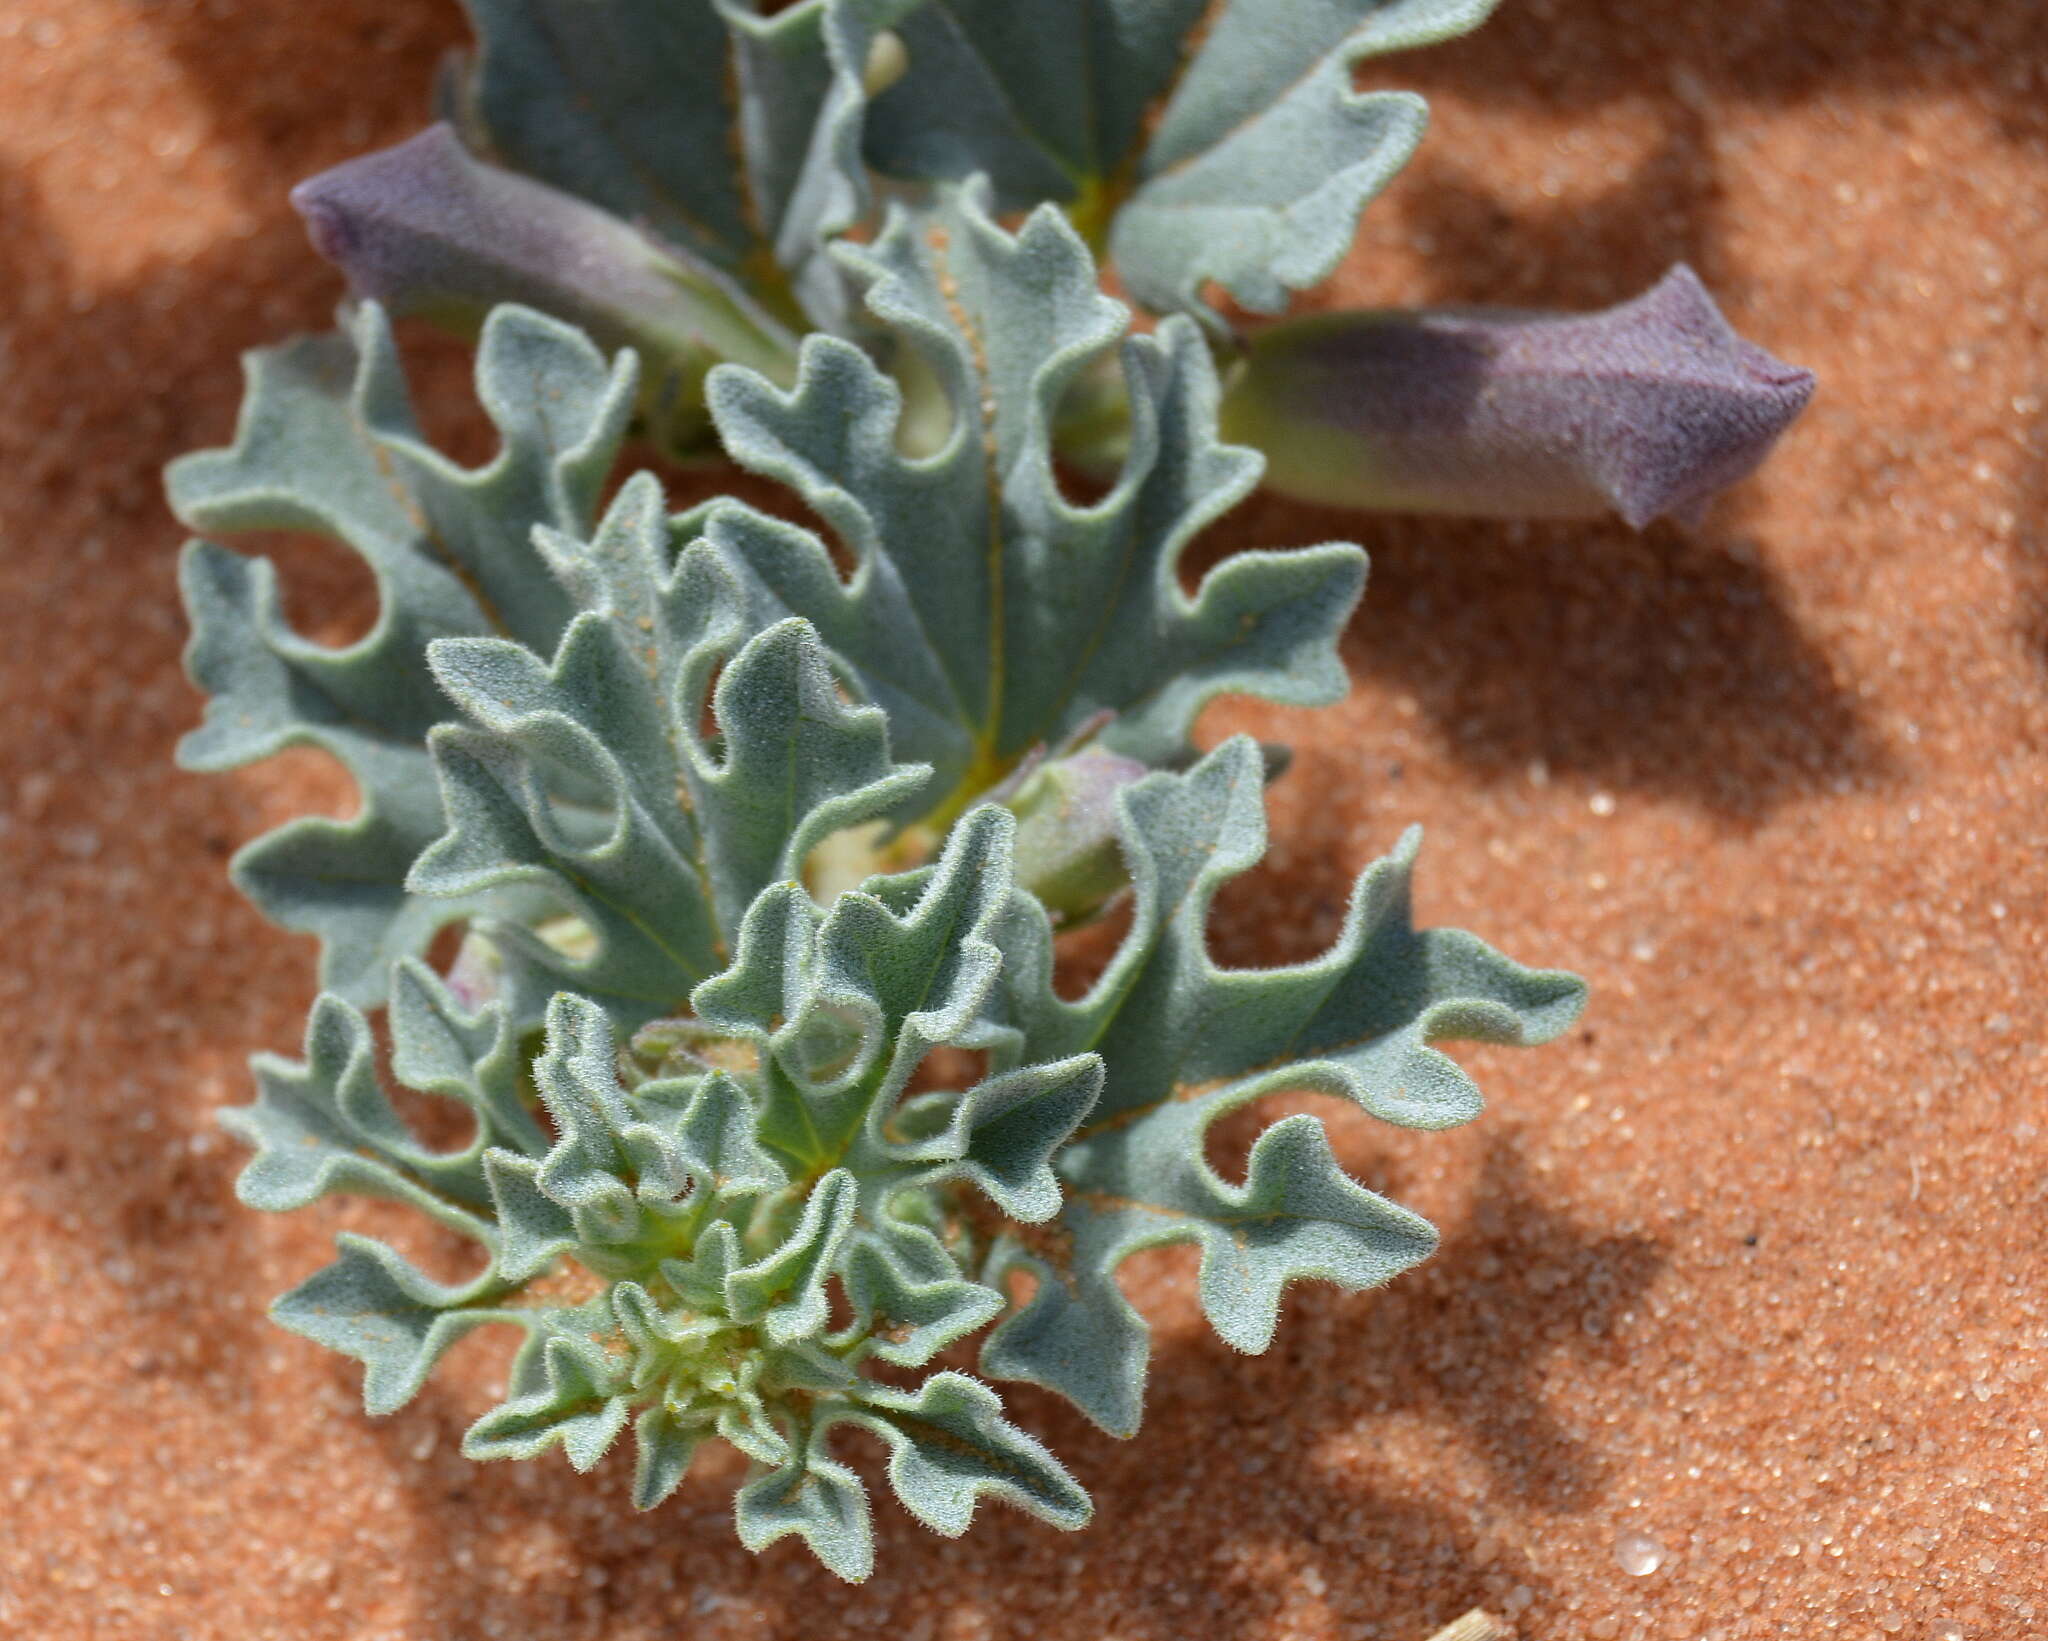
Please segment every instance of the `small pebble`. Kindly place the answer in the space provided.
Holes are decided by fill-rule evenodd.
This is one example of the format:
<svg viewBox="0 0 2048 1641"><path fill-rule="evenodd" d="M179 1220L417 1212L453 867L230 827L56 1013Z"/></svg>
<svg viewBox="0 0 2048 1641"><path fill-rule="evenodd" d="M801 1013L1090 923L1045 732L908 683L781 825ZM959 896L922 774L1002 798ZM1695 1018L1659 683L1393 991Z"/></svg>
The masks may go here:
<svg viewBox="0 0 2048 1641"><path fill-rule="evenodd" d="M1629 1532L1621 1535L1615 1540L1614 1553L1616 1561L1625 1573L1639 1577L1654 1573L1662 1564L1666 1554L1664 1546L1655 1538L1640 1532Z"/></svg>

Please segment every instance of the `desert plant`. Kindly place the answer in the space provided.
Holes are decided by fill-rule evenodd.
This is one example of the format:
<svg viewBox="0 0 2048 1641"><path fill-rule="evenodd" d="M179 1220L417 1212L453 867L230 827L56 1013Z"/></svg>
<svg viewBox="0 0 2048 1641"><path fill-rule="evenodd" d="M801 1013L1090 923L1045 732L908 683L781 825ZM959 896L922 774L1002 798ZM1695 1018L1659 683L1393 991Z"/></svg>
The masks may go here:
<svg viewBox="0 0 2048 1641"><path fill-rule="evenodd" d="M1336 270L1362 212L1418 147L1428 114L1419 96L1352 88L1361 61L1453 38L1483 22L1494 0L1056 0L803 0L766 19L741 0L468 0L480 45L443 80L443 126L309 180L294 193L320 249L391 309L474 326L494 301L525 301L642 352L644 426L678 453L713 446L703 382L718 359L739 360L786 384L802 333L821 329L862 343L918 393L922 376L869 324L832 239L871 220L877 188L918 191L982 178L999 213L1057 203L1142 309L1192 316L1225 371L1232 434L1274 458L1266 482L1312 500L1508 517L1688 514L1755 467L1809 399L1813 378L1738 339L1687 270L1609 315L1342 312L1245 328L1210 293L1264 317ZM1082 464L1110 465L1123 453L1132 409L1111 372L1081 376L1058 411L1061 451Z"/></svg>
<svg viewBox="0 0 2048 1641"><path fill-rule="evenodd" d="M1186 320L1126 338L1124 309L1099 292L1087 251L1056 212L1042 211L1013 236L994 224L975 189L928 213L899 212L874 245L840 247L841 262L866 287L866 311L918 351L947 402L947 426L931 455L904 453L898 437L902 395L861 350L822 334L806 339L795 384L785 392L752 371L723 368L711 377L710 398L724 444L739 464L790 483L835 530L857 563L843 578L816 535L729 500L663 518L652 478L632 480L598 529L593 516L635 400L636 362L530 311L500 309L486 325L476 371L479 397L504 437L490 462L459 470L417 437L387 323L375 304L353 314L348 332L256 354L233 448L190 456L172 466L169 491L185 521L202 531L295 526L347 545L369 562L382 613L364 641L337 652L284 626L268 566L211 543L187 554L192 676L213 695L206 721L184 746L196 767L224 768L301 741L341 757L364 790L351 821L296 820L238 859L238 877L263 909L323 939L323 979L359 1003L379 997L389 961L420 951L440 925L535 901L531 864L486 872L469 864L479 819L421 858L446 823L443 795L498 790L551 847L564 826L601 837L600 812L638 817L665 803L660 775L589 749L604 731L569 698L572 685L511 678L515 650L570 667L625 610L658 652L660 711L677 688L701 691L710 668L785 616L809 623L806 649L859 699L887 713L890 749L920 767L887 776L887 790L858 801L851 786L815 814L783 808L753 879L728 879L696 860L702 850L734 847L702 826L708 788L667 825L686 881L713 886L727 930L759 884L759 874L793 871L812 846L863 820L938 830L1046 754L1097 746L1136 768L1185 762L1199 709L1220 692L1247 691L1300 705L1334 701L1346 687L1334 642L1363 588L1364 554L1351 545L1240 554L1217 567L1191 599L1180 588L1177 563L1190 538L1250 490L1260 463L1217 435L1214 368ZM1113 355L1134 408L1131 449L1117 482L1098 503L1079 505L1062 492L1051 462L1050 412L1075 376ZM477 721L471 730L431 733L452 695ZM484 732L524 750L481 761L469 749ZM550 716L585 714L576 750ZM676 558L670 547L702 538L704 550ZM1114 816L1105 806L1093 823L1103 835Z"/></svg>
<svg viewBox="0 0 2048 1641"><path fill-rule="evenodd" d="M1223 693L1315 706L1346 687L1336 642L1366 582L1356 546L1236 553L1184 590L1186 546L1260 483L1320 504L1516 517L1690 518L1759 463L1811 397L1813 378L1737 336L1689 269L1595 315L1468 310L1284 312L1346 255L1359 217L1422 138L1420 99L1353 88L1359 63L1475 27L1491 0L798 0L763 16L757 0L466 0L479 43L443 77L436 126L302 183L294 201L353 292L336 331L255 353L235 441L172 467L174 507L207 537L291 529L359 554L377 582L377 621L360 641L328 648L291 627L271 563L208 538L185 555L190 674L210 698L183 760L220 771L306 744L337 757L361 794L350 818L301 817L243 849L233 875L268 917L318 941L321 985L297 1059L258 1056L255 1099L221 1118L250 1148L240 1199L279 1212L339 1193L403 1204L471 1248L469 1274L444 1282L387 1243L358 1235L272 1307L277 1322L356 1361L370 1413L402 1407L471 1329L519 1334L505 1394L467 1430L470 1457L599 1463L632 1428L634 1505L659 1506L708 1440L745 1456L733 1516L752 1550L793 1535L848 1580L874 1566L871 1499L833 1441L849 1425L883 1442L888 1486L926 1527L960 1534L986 1495L1073 1530L1091 1501L999 1388L1040 1385L1118 1437L1142 1425L1151 1336L1117 1276L1140 1249L1192 1243L1202 1312L1232 1348L1265 1351L1290 1283L1383 1284L1431 1253L1434 1229L1346 1174L1315 1115L1267 1119L1235 1181L1207 1158L1215 1124L1276 1092L1319 1093L1414 1130L1471 1120L1480 1094L1442 1042L1541 1043L1577 1018L1583 986L1410 918L1414 833L1358 877L1336 939L1318 958L1270 970L1220 965L1206 934L1215 895L1265 854L1264 791L1286 749L1196 739L1197 715ZM391 323L411 315L467 332L497 453L465 468L421 434ZM730 462L784 486L820 526L801 527L728 497L674 512L655 475L620 471L635 436L669 459ZM1117 906L1128 920L1085 990L1054 985L1067 932ZM468 1138L435 1143L394 1087L459 1107Z"/></svg>
<svg viewBox="0 0 2048 1641"><path fill-rule="evenodd" d="M503 307L483 324L477 386L504 446L473 471L433 453L413 427L384 315L365 304L344 333L257 355L237 442L174 467L172 496L202 529L312 528L368 559L383 603L368 637L331 651L284 624L270 566L202 541L187 552L192 674L214 697L187 761L219 768L306 741L343 757L364 790L355 818L299 821L246 850L237 874L271 916L322 937L325 981L300 1062L258 1061L259 1099L223 1119L256 1149L237 1189L252 1206L288 1210L335 1190L404 1201L479 1245L479 1272L448 1285L361 1236L274 1307L280 1323L360 1360L371 1411L402 1405L452 1339L491 1322L524 1330L507 1395L465 1438L479 1459L562 1449L586 1468L632 1423L637 1504L659 1503L707 1436L748 1455L735 1518L750 1547L794 1533L850 1579L873 1563L867 1496L827 1439L852 1423L889 1444L889 1482L920 1521L955 1534L987 1493L1069 1528L1087 1519L1087 1494L983 1382L934 1360L982 1327L981 1373L1050 1386L1118 1435L1140 1424L1148 1331L1114 1279L1131 1252L1167 1241L1199 1245L1202 1307L1230 1344L1264 1350L1289 1281L1384 1282L1431 1251L1431 1227L1347 1177L1311 1114L1271 1123L1236 1185L1203 1158L1214 1121L1275 1089L1318 1090L1404 1127L1441 1128L1476 1115L1479 1095L1437 1041L1539 1042L1575 1018L1583 990L1571 976L1521 968L1466 934L1410 926L1411 838L1360 878L1337 943L1315 961L1271 971L1219 968L1203 932L1215 890L1263 855L1266 756L1241 737L1198 757L1188 735L1202 703L1229 689L1316 703L1344 687L1334 643L1364 580L1356 547L1236 555L1185 595L1175 569L1183 545L1255 482L1258 458L1217 441L1215 368L1190 319L1128 337L1078 234L1050 207L1008 233L972 184L835 253L873 326L918 355L949 410L944 430L906 453L903 393L866 351L827 334L804 339L788 387L732 363L709 374L705 402L734 460L792 485L840 537L849 569L812 533L727 500L672 516L644 473L598 506L638 391L632 352L611 360L562 322ZM1115 349L1132 409L1128 459L1100 501L1071 502L1052 469L1052 410L1075 377ZM1078 1000L1054 990L1056 928L1122 891L1131 920L1101 978ZM395 1078L468 1108L472 1139L437 1151L406 1127L379 1081L368 1006L387 1004ZM819 873L851 856L911 863L834 894ZM465 952L446 977L419 961L431 934L459 921Z"/></svg>

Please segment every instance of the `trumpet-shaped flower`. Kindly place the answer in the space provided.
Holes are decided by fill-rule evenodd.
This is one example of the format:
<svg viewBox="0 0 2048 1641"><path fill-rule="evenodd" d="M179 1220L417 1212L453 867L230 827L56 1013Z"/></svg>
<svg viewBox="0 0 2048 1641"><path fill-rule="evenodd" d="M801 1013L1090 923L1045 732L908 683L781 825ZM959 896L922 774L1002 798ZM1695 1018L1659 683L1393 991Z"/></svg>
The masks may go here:
<svg viewBox="0 0 2048 1641"><path fill-rule="evenodd" d="M345 272L354 291L399 315L418 316L461 330L475 330L494 305L523 302L576 322L607 349L631 345L656 367L648 384L658 421L672 421L680 410L701 414L703 373L718 360L741 360L779 381L793 376L795 339L728 279L678 247L664 245L627 222L561 190L473 158L447 124L436 125L406 142L346 162L301 182L291 194L316 249Z"/></svg>
<svg viewBox="0 0 2048 1641"><path fill-rule="evenodd" d="M1268 484L1304 499L1347 506L1498 517L1594 517L1612 509L1637 529L1663 514L1694 518L1716 493L1750 473L1809 401L1815 378L1738 336L1692 271L1681 263L1645 294L1608 310L1580 315L1478 310L1357 311L1324 314L1278 325L1257 336L1223 406L1224 434L1265 451Z"/></svg>

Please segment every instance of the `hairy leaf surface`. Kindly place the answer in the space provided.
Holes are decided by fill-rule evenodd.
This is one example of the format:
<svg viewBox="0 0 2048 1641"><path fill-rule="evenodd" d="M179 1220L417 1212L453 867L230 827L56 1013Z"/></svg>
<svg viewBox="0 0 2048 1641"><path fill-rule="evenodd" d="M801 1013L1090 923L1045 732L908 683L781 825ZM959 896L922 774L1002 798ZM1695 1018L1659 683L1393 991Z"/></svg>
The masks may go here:
<svg viewBox="0 0 2048 1641"><path fill-rule="evenodd" d="M1315 284L1332 273L1351 245L1359 214L1412 155L1427 121L1426 105L1411 93L1353 91L1352 70L1367 58L1448 38L1479 25L1493 0L1236 0L1220 18L1168 105L1140 168L1141 182L1111 229L1111 255L1134 298L1146 306L1213 316L1201 298L1202 283L1213 280L1245 307L1265 313L1283 310L1289 293Z"/></svg>
<svg viewBox="0 0 2048 1641"><path fill-rule="evenodd" d="M1085 1052L1048 1062L1017 1064L964 1090L903 1095L931 1051L942 1045L977 1047L989 1041L982 1016L998 982L1001 957L987 936L1013 896L1008 854L1015 825L1005 810L982 805L962 820L933 867L847 892L821 913L795 885L771 887L748 916L732 970L697 990L692 1005L706 1022L757 1045L766 1073L763 1135L794 1170L851 1169L868 1227L906 1242L895 1254L908 1265L895 1279L915 1281L929 1266L929 1237L890 1212L891 1197L956 1179L972 1182L1003 1210L1023 1218L1045 1218L1058 1204L1049 1160L1093 1107L1101 1085L1101 1065Z"/></svg>
<svg viewBox="0 0 2048 1641"><path fill-rule="evenodd" d="M320 998L306 1027L304 1062L288 1062L266 1054L253 1062L259 1093L256 1103L223 1111L221 1122L257 1151L236 1183L239 1197L251 1206L278 1211L299 1207L332 1192L378 1196L408 1203L469 1236L493 1243L484 1155L493 1144L537 1156L547 1144L517 1095L517 1062L501 1010L466 1014L441 981L420 964L407 960L397 972L392 1020L395 1063L417 1089L455 1099L469 1110L477 1126L468 1144L442 1152L423 1144L393 1110L376 1075L374 1041L361 1012L332 993Z"/></svg>
<svg viewBox="0 0 2048 1641"><path fill-rule="evenodd" d="M837 1424L861 1425L891 1446L890 1482L914 1514L944 1534L964 1531L980 1498L997 1497L1068 1528L1087 1519L1087 1496L1042 1446L1006 1420L993 1391L948 1371L903 1390L859 1371L869 1357L913 1368L999 1311L1002 1295L967 1278L928 1228L896 1217L900 1198L955 1175L906 1166L880 1115L842 1097L853 1130L817 1132L840 1159L809 1152L805 1178L785 1167L764 1113L805 1120L835 1109L766 1061L758 1072L706 1071L625 1083L611 1019L595 1001L564 992L551 1002L531 1080L554 1137L547 1141L506 1080L503 1010L466 1014L415 964L402 983L396 1065L468 1103L480 1122L475 1144L443 1154L423 1149L399 1123L376 1077L367 1026L350 1006L329 996L315 1013L304 1064L263 1066L263 1099L229 1119L258 1149L240 1184L246 1201L281 1209L333 1190L406 1200L481 1242L487 1263L466 1282L436 1282L381 1242L344 1234L335 1260L275 1304L278 1322L363 1363L366 1407L385 1413L410 1400L447 1347L482 1324L509 1323L525 1331L503 1401L471 1425L462 1448L473 1459L530 1459L558 1447L576 1469L591 1469L630 1425L637 1446L633 1499L649 1509L673 1492L696 1445L716 1435L741 1449L752 1467L735 1503L739 1534L754 1548L796 1532L841 1576L861 1578L872 1565L871 1517L858 1478L830 1455L825 1440ZM819 984L891 1037L928 1045L970 1033L993 976L970 930L988 922L1009 895L1002 814L983 810L940 864L914 882L879 880L880 896L854 896L839 922L810 913ZM953 1125L994 1134L980 1159L994 1185L1032 1170L1086 1112L1079 1102L1020 1125L1016 1074L991 1080L994 1120ZM885 1056L864 1056L871 1095L900 1082ZM828 1285L843 1280L853 1316L834 1332ZM976 1108L975 1091L930 1097ZM515 1146L485 1144L509 1130Z"/></svg>
<svg viewBox="0 0 2048 1641"><path fill-rule="evenodd" d="M416 1396L440 1356L466 1332L492 1322L524 1322L523 1314L496 1306L508 1290L488 1272L468 1283L442 1284L434 1281L384 1244L349 1232L336 1239L340 1257L273 1302L270 1315L279 1325L364 1364L364 1405L370 1414L389 1414Z"/></svg>
<svg viewBox="0 0 2048 1641"><path fill-rule="evenodd" d="M988 1387L957 1373L945 1372L930 1377L912 1394L877 1384L864 1385L852 1402L825 1415L830 1423L855 1423L880 1435L892 1448L889 1478L903 1504L932 1530L953 1538L967 1531L978 1500L985 1495L1002 1498L1070 1531L1085 1525L1093 1511L1088 1497L1043 1446L1003 1416L999 1397Z"/></svg>
<svg viewBox="0 0 2048 1641"><path fill-rule="evenodd" d="M479 397L503 439L498 456L475 470L456 466L421 441L383 313L366 304L339 333L254 352L247 361L248 391L233 447L183 457L167 473L172 507L189 526L212 533L284 528L319 535L359 554L375 575L380 609L373 630L354 644L332 649L295 632L284 619L274 566L202 540L186 549L181 584L193 629L186 669L210 698L203 723L180 745L181 762L202 771L237 767L297 744L321 747L344 763L360 791L360 811L348 820L299 818L248 845L235 860L235 879L272 921L320 938L322 984L360 1004L382 1001L391 960L423 951L436 929L474 904L420 901L403 887L413 860L444 824L423 743L448 708L426 667L426 646L442 635L500 633L548 650L572 611L531 544L535 525L584 534L633 407L632 360L611 364L570 328L519 309L500 309L487 325L475 367Z"/></svg>
<svg viewBox="0 0 2048 1641"><path fill-rule="evenodd" d="M1053 992L1051 927L1037 903L1018 895L995 939L1005 955L997 1016L1011 1036L1005 1058L1097 1053L1107 1070L1101 1097L1056 1164L1066 1201L1055 1224L1001 1245L984 1280L1021 1266L1039 1278L1033 1300L992 1334L983 1357L988 1372L1047 1383L1113 1432L1136 1429L1148 1350L1144 1323L1115 1285L1114 1269L1132 1251L1169 1241L1194 1241L1202 1247L1201 1301L1218 1334L1241 1350L1262 1351L1271 1339L1283 1287L1304 1276L1360 1287L1382 1282L1429 1254L1436 1238L1428 1224L1350 1181L1331 1154L1318 1119L1304 1114L1276 1122L1254 1144L1244 1185L1221 1180L1203 1158L1202 1134L1218 1117L1272 1090L1311 1090L1349 1099L1375 1116L1411 1128L1442 1128L1476 1116L1480 1096L1465 1073L1432 1044L1445 1038L1529 1044L1564 1031L1583 1006L1583 984L1568 974L1522 968L1461 931L1412 928L1407 884L1417 835L1359 878L1339 941L1321 959L1285 969L1220 970L1208 955L1204 926L1215 892L1264 853L1263 768L1257 745L1239 737L1182 775L1154 774L1122 795L1123 844L1135 887L1134 923L1107 971L1085 998L1069 1003Z"/></svg>
<svg viewBox="0 0 2048 1641"><path fill-rule="evenodd" d="M1035 213L1013 237L994 224L981 191L969 188L932 216L898 213L874 247L844 247L843 258L867 283L868 309L924 355L952 410L953 429L933 456L905 456L896 443L903 401L897 385L855 347L827 337L806 340L796 387L787 393L735 366L713 372L709 402L730 454L743 465L791 484L836 531L858 564L842 581L824 545L809 533L733 505L710 510L705 535L747 569L758 621L787 610L807 616L868 698L888 713L896 751L932 765L955 813L1039 745L1056 745L1109 712L1108 746L1151 764L1184 755L1191 723L1208 699L1236 690L1301 704L1335 700L1347 686L1334 641L1363 587L1364 556L1348 545L1237 555L1209 574L1192 600L1179 588L1176 563L1192 536L1249 492L1261 466L1256 455L1217 441L1215 373L1195 328L1179 320L1120 344L1131 409L1130 453L1114 489L1092 506L1068 502L1052 469L1050 424L1065 389L1123 336L1126 310L1100 293L1087 250L1056 211Z"/></svg>
<svg viewBox="0 0 2048 1641"><path fill-rule="evenodd" d="M1411 155L1427 113L1416 96L1353 91L1352 71L1363 59L1464 33L1484 19L1494 0L1231 0L1196 46L1192 33L1212 10L1197 0L1064 0L1024 7L1007 0L931 0L901 23L909 69L869 110L865 145L869 161L886 174L927 180L989 175L1003 210L1024 210L1046 199L1064 204L1090 238L1106 243L1127 291L1146 308L1214 317L1201 292L1212 279L1248 308L1278 312L1289 294L1327 277L1350 245L1359 212ZM1145 110L1163 97L1166 106L1148 143Z"/></svg>
<svg viewBox="0 0 2048 1641"><path fill-rule="evenodd" d="M925 783L925 771L893 763L880 711L842 703L815 633L797 618L749 633L739 584L709 545L694 543L671 562L660 488L644 474L625 485L590 543L544 533L540 548L582 608L549 660L509 638L450 639L432 646L433 671L469 724L438 728L431 739L450 829L421 856L408 882L421 895L459 899L515 887L542 894L580 921L596 941L590 955L570 954L525 924L480 919L478 926L508 959L514 1014L525 1020L561 984L603 1001L625 1023L681 1011L692 989L724 968L742 915L770 881L794 879L807 852L830 832L878 817ZM717 733L701 727L708 703Z"/></svg>
<svg viewBox="0 0 2048 1641"><path fill-rule="evenodd" d="M990 177L1003 210L1025 210L1043 201L1083 205L1121 180L1127 187L1143 141L1146 108L1169 89L1182 69L1191 31L1207 9L1206 0L1051 0L1024 7L1001 0L930 0L899 25L909 65L903 78L876 98L867 118L865 152L878 170L901 177L962 179L979 171Z"/></svg>
<svg viewBox="0 0 2048 1641"><path fill-rule="evenodd" d="M743 279L773 305L797 301L817 324L833 324L844 305L838 275L822 253L827 238L856 222L867 206L867 182L859 151L866 65L871 39L916 0L801 0L766 18L740 0L465 0L481 44L455 95L457 117L484 152L547 183L600 205L709 267Z"/></svg>

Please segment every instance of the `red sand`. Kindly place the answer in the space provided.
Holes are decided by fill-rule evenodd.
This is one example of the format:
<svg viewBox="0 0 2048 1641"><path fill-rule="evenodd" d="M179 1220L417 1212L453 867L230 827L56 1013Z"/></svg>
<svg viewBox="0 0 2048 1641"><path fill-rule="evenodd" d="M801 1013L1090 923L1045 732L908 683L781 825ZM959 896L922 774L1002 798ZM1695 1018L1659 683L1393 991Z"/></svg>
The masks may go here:
<svg viewBox="0 0 2048 1641"><path fill-rule="evenodd" d="M1072 1538L997 1508L949 1544L882 1504L881 1572L849 1592L788 1545L756 1561L732 1540L722 1459L649 1518L626 1508L624 1465L472 1467L454 1449L503 1360L480 1338L402 1415L365 1420L350 1366L266 1324L266 1300L320 1261L336 1227L402 1223L368 1207L257 1217L231 1200L239 1153L210 1115L246 1097L245 1054L296 1046L310 953L259 922L221 875L234 844L338 788L306 759L209 780L174 773L169 749L193 718L158 465L230 430L238 349L320 323L338 293L283 204L297 176L414 128L433 59L461 30L446 0L0 0L0 917L11 956L0 974L1 1634L55 1638L833 1637L1416 1638L1476 1603L1511 1614L1524 1639L2048 1636L2048 1108L2048 744L2048 563L2042 409L2048 386L2048 21L2032 0L1671 3L1513 0L1480 36L1375 71L1431 94L1438 118L1423 157L1375 211L1338 289L1344 298L1600 305L1691 259L1749 335L1821 374L1821 396L1768 468L1695 532L1418 523L1251 505L1228 543L1362 539L1375 581L1348 647L1359 688L1327 714L1218 709L1208 727L1284 735L1301 755L1276 797L1273 865L1226 897L1216 941L1237 962L1301 955L1333 933L1349 875L1414 820L1428 824L1421 911L1593 982L1584 1028L1546 1050L1469 1056L1494 1104L1469 1130L1427 1137L1331 1119L1355 1170L1444 1225L1441 1257L1380 1295L1297 1289L1267 1358L1238 1359L1200 1327L1182 1254L1147 1259L1137 1289L1161 1327L1147 1431L1119 1445L1028 1390L1016 1400L1098 1497L1096 1525ZM299 603L324 621L361 617L359 581L316 569ZM453 350L439 349L434 409L459 415ZM1643 1577L1616 1561L1631 1532L1663 1547Z"/></svg>

